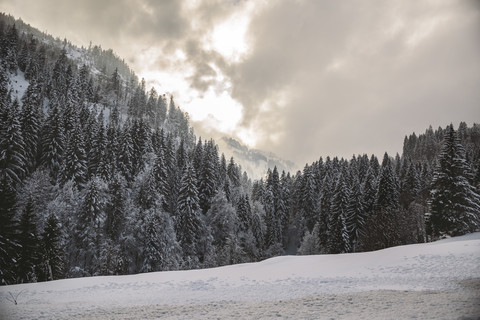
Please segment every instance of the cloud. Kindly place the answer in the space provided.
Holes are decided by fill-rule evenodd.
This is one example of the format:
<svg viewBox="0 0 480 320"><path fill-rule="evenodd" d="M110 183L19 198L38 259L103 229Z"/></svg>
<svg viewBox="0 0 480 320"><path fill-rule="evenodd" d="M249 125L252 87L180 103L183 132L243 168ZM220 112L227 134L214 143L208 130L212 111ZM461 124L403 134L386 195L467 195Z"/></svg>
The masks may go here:
<svg viewBox="0 0 480 320"><path fill-rule="evenodd" d="M217 103L212 109L223 115L209 114L206 122L200 126L202 131L212 135L227 110L231 110L237 120L232 128L223 130L256 143L255 147L274 152L301 165L325 155L350 157L354 153L400 153L404 135L414 131L420 133L431 124L435 127L462 121L480 121L478 102L480 98L480 6L478 1L399 0L350 2L330 0L318 1L231 1L217 0L153 1L102 0L62 1L7 0L0 3L0 9L18 16L41 29L84 45L90 41L112 49L127 60L138 74L152 76L151 83L160 83L161 88L177 94L176 101L183 101L183 107L193 114L194 108ZM224 46L218 42L226 38Z"/></svg>
<svg viewBox="0 0 480 320"><path fill-rule="evenodd" d="M480 38L478 33L480 22L479 10L470 3L427 1L406 2L402 1L378 2L299 1L295 2L275 2L252 20L249 31L253 46L251 55L230 70L233 86L232 95L245 106L243 124L247 127L254 127L259 138L258 147L272 149L284 156L299 162L313 161L321 155L336 155L348 157L355 153L401 152L403 136L413 131L422 132L429 124L444 126L451 122L480 120L478 108L480 93L476 88L480 85ZM278 95L285 91L281 107L278 103Z"/></svg>

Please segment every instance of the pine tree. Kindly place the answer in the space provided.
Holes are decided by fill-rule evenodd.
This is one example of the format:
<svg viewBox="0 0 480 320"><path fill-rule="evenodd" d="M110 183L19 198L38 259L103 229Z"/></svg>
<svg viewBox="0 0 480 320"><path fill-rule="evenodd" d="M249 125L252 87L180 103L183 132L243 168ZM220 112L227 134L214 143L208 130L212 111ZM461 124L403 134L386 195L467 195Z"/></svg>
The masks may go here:
<svg viewBox="0 0 480 320"><path fill-rule="evenodd" d="M184 252L185 256L195 257L197 253L197 244L201 226L199 201L198 196L196 176L192 164L187 164L184 168L180 186L178 201L178 215L176 223L176 231L178 240Z"/></svg>
<svg viewBox="0 0 480 320"><path fill-rule="evenodd" d="M102 234L102 228L104 220L103 211L100 192L98 183L96 179L92 179L87 186L85 191L85 195L77 217L75 233L75 239L77 252L71 252L76 254L76 266L80 267L83 271L88 273L89 275L93 275L98 272L100 267L99 252Z"/></svg>
<svg viewBox="0 0 480 320"><path fill-rule="evenodd" d="M16 264L17 252L20 247L17 241L17 231L18 227L14 217L15 217L16 205L16 191L13 186L14 182L10 180L6 177L2 177L0 181L0 285L12 284L15 280L16 270L15 266Z"/></svg>
<svg viewBox="0 0 480 320"><path fill-rule="evenodd" d="M237 165L236 165L233 157L231 157L227 167L227 174L233 186L236 187L240 186L240 174Z"/></svg>
<svg viewBox="0 0 480 320"><path fill-rule="evenodd" d="M8 28L5 39L6 40L6 44L4 56L4 59L8 68L10 72L16 74L18 64L17 60L18 52L18 32L16 28L15 23Z"/></svg>
<svg viewBox="0 0 480 320"><path fill-rule="evenodd" d="M84 188L87 181L88 173L86 160L87 158L85 150L83 132L82 134L80 126L81 125L77 124L73 133L70 138L66 148L65 159L62 170L62 182L64 183L70 180L72 180L79 189Z"/></svg>
<svg viewBox="0 0 480 320"><path fill-rule="evenodd" d="M302 242L300 247L298 251L298 254L303 255L312 255L319 254L321 253L319 239L319 233L320 229L318 221L314 227L311 234L308 230L305 234Z"/></svg>
<svg viewBox="0 0 480 320"><path fill-rule="evenodd" d="M376 205L377 210L385 209L386 210L395 210L398 206L398 202L399 188L397 176L395 172L391 160L386 152L383 159L379 181L378 186L375 207Z"/></svg>
<svg viewBox="0 0 480 320"><path fill-rule="evenodd" d="M122 136L120 138L120 152L118 162L118 166L120 171L127 181L128 182L132 182L134 177L133 158L133 154L134 152L133 147L133 143L132 138L130 134L130 130L128 129L128 125L124 125Z"/></svg>
<svg viewBox="0 0 480 320"><path fill-rule="evenodd" d="M20 218L19 229L18 242L21 247L19 251L18 260L18 283L36 282L37 278L36 269L39 263L39 250L37 233L36 228L36 219L34 211L33 202L32 198L28 198L25 209L23 210Z"/></svg>
<svg viewBox="0 0 480 320"><path fill-rule="evenodd" d="M114 242L118 240L122 231L125 218L126 214L126 205L125 182L122 176L117 173L110 184L109 184L107 193L108 195L107 202L105 208L105 234L108 238Z"/></svg>
<svg viewBox="0 0 480 320"><path fill-rule="evenodd" d="M277 169L275 167L273 171L269 170L266 188L265 203L264 205L266 214L265 220L266 224L266 247L272 247L278 244L282 245L283 237L283 231L281 222L283 217L284 212L282 206L282 201L280 191L280 183Z"/></svg>
<svg viewBox="0 0 480 320"><path fill-rule="evenodd" d="M165 121L167 114L167 104L165 96L164 95L157 98L157 114L156 119L155 126L162 126Z"/></svg>
<svg viewBox="0 0 480 320"><path fill-rule="evenodd" d="M55 280L63 278L64 274L65 261L63 247L62 235L58 219L54 214L50 214L47 219L43 233L41 234L42 256L42 266L44 270L45 280Z"/></svg>
<svg viewBox="0 0 480 320"><path fill-rule="evenodd" d="M156 110L158 95L154 87L152 87L148 94L148 99L146 105L146 114L148 120L149 118L150 123L154 124L155 118Z"/></svg>
<svg viewBox="0 0 480 320"><path fill-rule="evenodd" d="M106 161L107 140L105 128L103 122L103 113L100 113L99 117L98 122L95 123L95 129L90 132L92 141L91 142L91 147L88 153L88 172L90 177L92 176L99 175L103 172L108 174L108 170L106 167Z"/></svg>
<svg viewBox="0 0 480 320"><path fill-rule="evenodd" d="M35 79L33 79L28 87L26 92L22 99L23 105L21 119L21 125L24 143L25 143L25 161L28 172L32 172L36 168L37 154L37 148L39 141L40 125L41 127L42 115L40 110L43 100L41 94L41 88Z"/></svg>
<svg viewBox="0 0 480 320"><path fill-rule="evenodd" d="M398 180L391 161L387 153L385 152L378 181L373 214L369 215L366 225L367 233L363 242L365 250L376 250L400 244L399 225L398 220L400 216L399 203L399 187Z"/></svg>
<svg viewBox="0 0 480 320"><path fill-rule="evenodd" d="M348 205L349 191L347 184L346 186L345 177L346 173L344 172L339 177L336 184L331 205L331 213L328 219L327 225L328 231L327 249L329 253L342 253L350 251L349 240L345 219L346 220Z"/></svg>
<svg viewBox="0 0 480 320"><path fill-rule="evenodd" d="M238 217L234 208L228 201L223 191L219 191L214 197L209 210L206 215L207 219L207 223L211 229L213 237L213 244L218 248L222 248L225 244L230 234L236 234L239 227L239 222Z"/></svg>
<svg viewBox="0 0 480 320"><path fill-rule="evenodd" d="M303 172L303 176L300 194L301 194L300 203L300 209L305 220L307 229L310 232L312 232L314 226L318 219L317 215L318 211L317 206L317 196L315 179L314 174L312 170L313 168L309 166L305 166Z"/></svg>
<svg viewBox="0 0 480 320"><path fill-rule="evenodd" d="M416 167L414 163L410 160L408 160L405 165L407 167L405 176L402 182L399 197L400 204L406 209L407 209L420 193L420 182Z"/></svg>
<svg viewBox="0 0 480 320"><path fill-rule="evenodd" d="M251 207L248 198L248 196L241 196L239 201L237 205L237 210L236 210L239 221L238 220L239 226L239 230L245 232L249 229L252 223L252 216Z"/></svg>
<svg viewBox="0 0 480 320"><path fill-rule="evenodd" d="M470 169L466 162L464 149L452 125L450 125L445 132L443 148L438 160L432 184L431 214L430 221L433 235L438 236L445 233L451 235L461 235L467 233L472 232L480 226L480 197L473 186L469 183L470 173Z"/></svg>
<svg viewBox="0 0 480 320"><path fill-rule="evenodd" d="M157 218L159 227L159 231L157 234L157 239L159 246L159 264L158 266L159 270L169 271L170 270L178 270L181 264L182 256L182 249L177 241L174 226L173 220L169 214L161 210L158 212L157 210Z"/></svg>
<svg viewBox="0 0 480 320"><path fill-rule="evenodd" d="M359 239L364 235L365 231L365 225L367 216L364 208L362 191L360 183L356 177L353 181L349 196L345 222L346 228L349 235L349 246L352 252L357 252L359 245Z"/></svg>
<svg viewBox="0 0 480 320"><path fill-rule="evenodd" d="M161 199L163 208L167 208L167 203L166 198L168 194L168 174L167 169L164 158L163 150L159 150L156 155L154 166L152 170L152 174L155 182L156 191Z"/></svg>
<svg viewBox="0 0 480 320"><path fill-rule="evenodd" d="M178 211L178 195L181 171L180 172L181 168L177 167L176 162L173 139L170 134L166 139L164 147L163 145L165 165L168 175L168 181L167 188L168 192L165 199L167 206L164 210L169 213L175 217Z"/></svg>
<svg viewBox="0 0 480 320"><path fill-rule="evenodd" d="M147 215L145 219L145 227L144 231L145 237L145 242L143 246L143 261L142 263L141 272L145 272L160 271L160 259L161 261L160 252L160 243L158 234L159 230L159 225L158 220L155 214L151 211Z"/></svg>
<svg viewBox="0 0 480 320"><path fill-rule="evenodd" d="M213 141L209 141L205 146L205 150L202 161L201 160L202 165L199 172L199 194L200 206L204 215L208 211L210 207L211 201L215 193L217 188L216 184L217 178L217 170L216 166L218 163L218 157L216 153L216 149L213 143Z"/></svg>
<svg viewBox="0 0 480 320"><path fill-rule="evenodd" d="M41 163L49 170L54 182L56 182L60 174L63 164L65 145L65 138L63 128L60 123L60 113L56 103L51 106L50 112L42 132L43 139L42 142L42 150Z"/></svg>
<svg viewBox="0 0 480 320"><path fill-rule="evenodd" d="M25 162L25 146L21 129L21 125L19 119L19 109L18 102L16 99L6 112L5 119L2 124L3 127L0 130L0 178L4 178L18 183L22 180L25 174L26 163Z"/></svg>

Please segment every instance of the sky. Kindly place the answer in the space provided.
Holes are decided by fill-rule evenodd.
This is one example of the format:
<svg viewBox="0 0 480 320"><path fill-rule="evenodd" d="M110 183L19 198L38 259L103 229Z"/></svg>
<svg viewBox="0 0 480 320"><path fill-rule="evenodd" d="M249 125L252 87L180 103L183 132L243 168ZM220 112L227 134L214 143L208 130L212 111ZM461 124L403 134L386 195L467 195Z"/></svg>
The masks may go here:
<svg viewBox="0 0 480 320"><path fill-rule="evenodd" d="M275 153L302 166L324 156L350 157L354 154L375 154L380 157L386 152L392 155L402 151L403 137L413 132L422 133L431 125L436 128L465 121L469 126L480 121L480 0L351 1L321 0L266 1L262 0L190 0L186 1L122 0L0 0L0 10L19 18L43 31L86 47L91 42L113 50L128 63L140 78L145 78L148 88L155 86L158 91L172 93L177 104L189 114L198 135L206 138L227 135L234 137L252 147Z"/></svg>

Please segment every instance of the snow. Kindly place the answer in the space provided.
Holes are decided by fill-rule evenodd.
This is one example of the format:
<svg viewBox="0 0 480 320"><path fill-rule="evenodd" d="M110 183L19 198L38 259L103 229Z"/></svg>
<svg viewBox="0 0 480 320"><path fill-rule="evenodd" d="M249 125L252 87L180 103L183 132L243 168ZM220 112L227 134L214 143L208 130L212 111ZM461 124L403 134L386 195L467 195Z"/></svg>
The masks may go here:
<svg viewBox="0 0 480 320"><path fill-rule="evenodd" d="M10 82L9 87L12 91L12 98L17 98L19 102L20 106L22 103L21 99L26 91L29 85L29 82L25 79L23 71L17 70L17 74L11 74L10 77Z"/></svg>
<svg viewBox="0 0 480 320"><path fill-rule="evenodd" d="M480 315L480 232L430 243L401 246L367 253L309 256L286 256L269 259L262 262L199 270L160 272L125 276L111 276L71 279L40 283L0 287L0 319L45 319L56 318L95 319L170 318L174 319L247 318L337 318L348 319L365 318L374 319L397 318L448 319L463 317L477 319ZM19 294L17 306L8 301L9 293Z"/></svg>

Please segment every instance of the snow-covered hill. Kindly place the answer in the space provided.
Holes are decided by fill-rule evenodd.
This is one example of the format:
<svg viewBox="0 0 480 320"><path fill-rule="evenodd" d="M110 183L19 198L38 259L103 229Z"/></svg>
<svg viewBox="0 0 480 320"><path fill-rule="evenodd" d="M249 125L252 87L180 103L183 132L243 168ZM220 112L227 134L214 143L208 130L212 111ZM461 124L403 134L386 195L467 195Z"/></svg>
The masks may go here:
<svg viewBox="0 0 480 320"><path fill-rule="evenodd" d="M117 319L174 318L178 319L223 318L335 318L348 319L367 318L371 319L400 318L445 319L478 319L480 312L480 232L460 237L430 243L396 247L373 252L350 254L311 256L288 256L273 258L257 263L235 265L211 269L153 273L125 276L94 277L62 280L43 283L7 286L0 287L1 319L96 319L100 318ZM14 296L18 295L17 305L9 301L10 293Z"/></svg>

